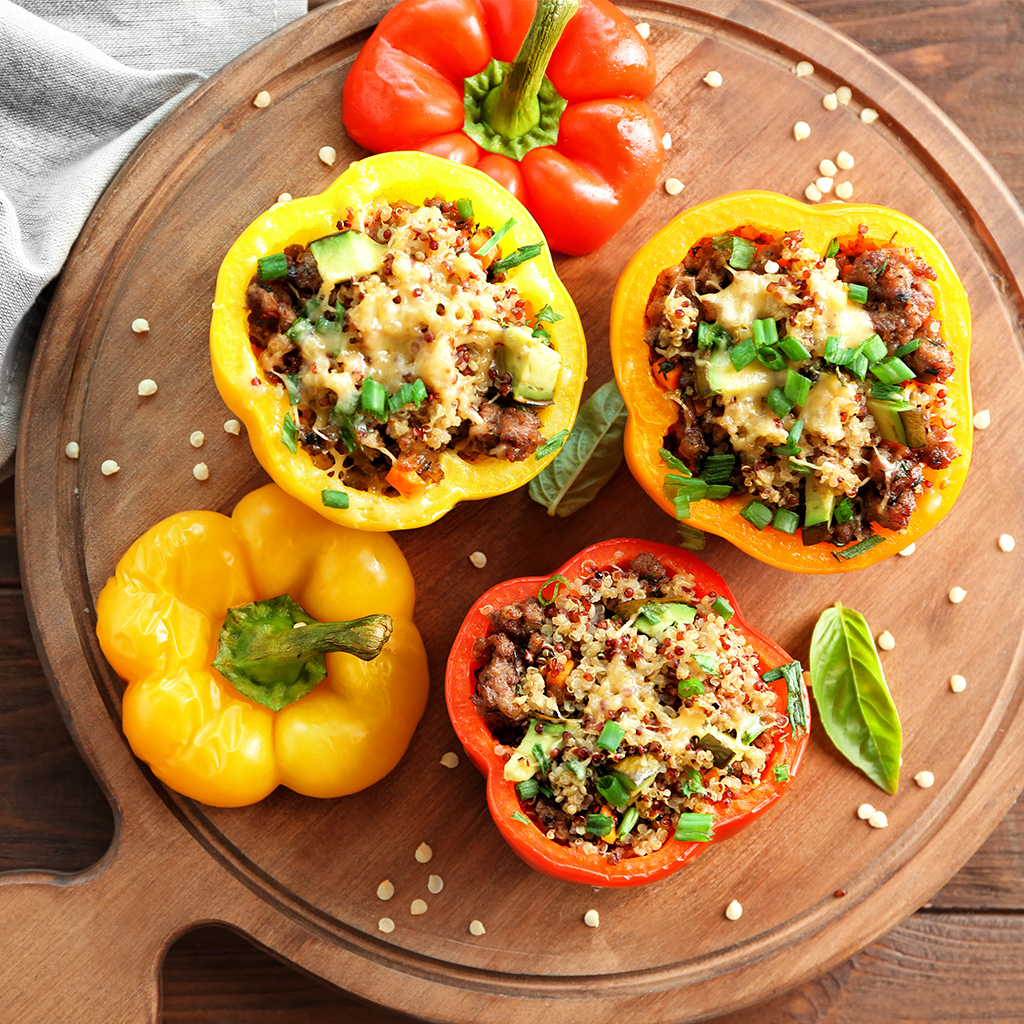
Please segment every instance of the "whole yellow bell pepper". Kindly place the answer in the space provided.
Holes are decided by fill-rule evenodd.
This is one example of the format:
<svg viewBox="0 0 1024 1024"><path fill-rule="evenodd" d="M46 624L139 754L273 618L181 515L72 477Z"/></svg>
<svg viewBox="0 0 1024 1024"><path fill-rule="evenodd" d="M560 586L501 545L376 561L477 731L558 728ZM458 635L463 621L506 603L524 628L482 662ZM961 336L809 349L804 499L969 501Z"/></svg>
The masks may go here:
<svg viewBox="0 0 1024 1024"><path fill-rule="evenodd" d="M402 758L427 703L428 670L424 646L413 622L414 582L404 557L390 535L356 532L327 521L271 483L245 496L229 516L207 511L186 512L167 518L142 535L125 554L97 599L97 634L106 659L128 685L123 698L123 729L133 750L169 788L212 806L243 806L260 800L280 784L306 795L327 798L357 792L384 777Z"/></svg>
<svg viewBox="0 0 1024 1024"><path fill-rule="evenodd" d="M544 237L530 213L508 191L482 171L424 153L400 152L376 155L354 163L323 193L276 205L258 217L237 239L220 266L211 323L211 354L214 379L224 401L245 425L254 454L273 480L286 491L335 522L365 530L407 529L432 523L460 501L499 495L524 485L553 459L574 422L586 377L587 347L577 310L557 276ZM376 198L421 204L438 196L450 202L471 199L476 224L497 229L515 221L500 242L504 253L541 242L540 254L507 271L507 278L535 316L547 305L560 317L547 326L551 343L562 359L554 403L537 409L544 437L553 442L520 462L486 457L469 462L446 449L439 456L443 479L407 495L349 487L316 465L301 447L295 452L282 440L282 425L290 409L286 390L265 378L250 343L246 293L261 257L277 253L291 245L304 245L335 232L347 209L365 206Z"/></svg>

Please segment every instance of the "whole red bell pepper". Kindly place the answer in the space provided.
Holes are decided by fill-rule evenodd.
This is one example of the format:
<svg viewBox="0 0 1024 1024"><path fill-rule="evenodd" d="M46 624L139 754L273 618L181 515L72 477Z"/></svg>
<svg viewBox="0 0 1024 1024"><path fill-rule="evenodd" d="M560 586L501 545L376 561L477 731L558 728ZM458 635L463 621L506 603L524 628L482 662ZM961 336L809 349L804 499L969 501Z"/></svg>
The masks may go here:
<svg viewBox="0 0 1024 1024"><path fill-rule="evenodd" d="M383 18L355 60L344 85L343 120L350 137L370 151L421 150L481 168L501 183L533 213L553 250L573 255L591 252L609 239L639 208L656 185L663 163L662 124L644 99L655 86L654 57L629 20L608 0L538 0L537 6L518 0L401 0Z"/></svg>
<svg viewBox="0 0 1024 1024"><path fill-rule="evenodd" d="M481 663L473 653L478 640L493 633L492 614L531 596L548 596L555 580L571 589L598 569L625 567L643 551L655 555L671 576L681 571L693 576L698 600L708 594L722 598L734 611L728 623L757 654L759 671L775 694L775 712L789 716L787 725L775 731L759 783L733 799L716 804L711 843L738 833L775 803L793 780L808 741L809 704L798 662L744 621L734 598L721 576L687 550L637 539L613 539L586 547L549 577L519 578L500 583L483 594L472 606L456 636L447 665L445 692L450 718L468 756L486 777L487 802L496 825L515 853L533 869L562 880L604 887L634 886L666 877L697 856L710 843L678 841L671 836L659 850L642 856L626 856L614 864L600 854L552 841L528 814L517 793L516 782L505 778L505 766L512 750L499 743L478 709L477 681ZM791 682L775 670L786 664Z"/></svg>

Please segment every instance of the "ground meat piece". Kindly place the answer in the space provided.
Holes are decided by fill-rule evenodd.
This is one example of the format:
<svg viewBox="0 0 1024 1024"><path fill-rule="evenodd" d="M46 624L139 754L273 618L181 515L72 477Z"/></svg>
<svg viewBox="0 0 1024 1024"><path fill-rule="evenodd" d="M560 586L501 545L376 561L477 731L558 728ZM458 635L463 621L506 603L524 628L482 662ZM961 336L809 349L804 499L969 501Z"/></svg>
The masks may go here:
<svg viewBox="0 0 1024 1024"><path fill-rule="evenodd" d="M913 490L908 489L896 494L882 495L870 492L863 495L864 518L869 521L877 523L885 529L898 530L906 528L916 507L916 496Z"/></svg>
<svg viewBox="0 0 1024 1024"><path fill-rule="evenodd" d="M489 635L483 642L483 655L490 657L478 672L476 690L480 705L484 710L498 712L507 723L517 723L527 720L528 714L515 700L518 681L522 671L521 656L517 647L509 637L501 633ZM479 652L475 648L474 655Z"/></svg>
<svg viewBox="0 0 1024 1024"><path fill-rule="evenodd" d="M693 278L688 276L683 265L679 264L661 271L651 292L645 312L645 342L653 348L658 342L660 334L664 326L665 316L665 303L668 297L682 295L691 296L695 295Z"/></svg>
<svg viewBox="0 0 1024 1024"><path fill-rule="evenodd" d="M629 565L630 570L639 577L648 579L657 582L664 580L667 576L667 572L658 557L650 552L642 552L632 559Z"/></svg>
<svg viewBox="0 0 1024 1024"><path fill-rule="evenodd" d="M249 311L250 337L256 345L265 346L269 338L276 334L285 332L297 318L293 295L285 283L277 280L265 282L253 280L247 289L246 300Z"/></svg>
<svg viewBox="0 0 1024 1024"><path fill-rule="evenodd" d="M720 290L732 280L732 273L728 265L731 253L715 248L711 238L703 238L700 243L689 250L683 262L685 270L696 277L696 289L699 295Z"/></svg>
<svg viewBox="0 0 1024 1024"><path fill-rule="evenodd" d="M956 457L960 455L959 451L951 441L943 440L930 444L924 448L916 450L912 454L914 458L924 466L935 470L946 469Z"/></svg>
<svg viewBox="0 0 1024 1024"><path fill-rule="evenodd" d="M695 475L698 471L701 461L708 450L707 442L690 398L685 398L680 407L680 415L666 439L670 450L674 451Z"/></svg>
<svg viewBox="0 0 1024 1024"><path fill-rule="evenodd" d="M412 472L427 483L438 483L444 478L444 473L440 465L439 452L428 447L425 442L410 432L400 436L397 441L400 454L394 464L400 471Z"/></svg>
<svg viewBox="0 0 1024 1024"><path fill-rule="evenodd" d="M318 291L323 283L315 257L308 247L297 245L292 245L285 248L284 252L288 259L288 278L305 296L310 297Z"/></svg>
<svg viewBox="0 0 1024 1024"><path fill-rule="evenodd" d="M537 797L533 805L533 809L544 832L553 830L555 834L554 840L563 843L568 842L570 835L569 827L571 820L561 809L543 797Z"/></svg>
<svg viewBox="0 0 1024 1024"><path fill-rule="evenodd" d="M954 359L948 348L941 342L922 339L917 349L903 358L909 369L913 371L918 379L924 382L941 381L948 379L953 373L955 369Z"/></svg>
<svg viewBox="0 0 1024 1024"><path fill-rule="evenodd" d="M892 246L861 253L849 266L844 275L844 282L865 285L868 289L868 298L865 307L871 318L875 330L889 346L901 345L916 337L934 309L935 303L929 282L936 278L934 271L914 250Z"/></svg>
<svg viewBox="0 0 1024 1024"><path fill-rule="evenodd" d="M531 596L522 601L505 606L492 614L491 619L494 629L504 635L524 640L530 638L539 630L544 618L543 610L536 597Z"/></svg>
<svg viewBox="0 0 1024 1024"><path fill-rule="evenodd" d="M540 430L540 419L532 412L522 408L500 406L493 402L483 402L479 410L483 420L483 424L474 424L470 427L467 444L460 450L460 455L469 461L483 454L513 462L522 461L534 453L544 440Z"/></svg>

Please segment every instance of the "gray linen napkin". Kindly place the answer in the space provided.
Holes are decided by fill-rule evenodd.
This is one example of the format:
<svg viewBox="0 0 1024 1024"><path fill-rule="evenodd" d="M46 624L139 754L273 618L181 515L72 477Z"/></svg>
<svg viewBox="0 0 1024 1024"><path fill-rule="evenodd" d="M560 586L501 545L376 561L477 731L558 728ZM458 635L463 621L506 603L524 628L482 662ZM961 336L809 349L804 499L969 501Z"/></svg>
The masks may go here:
<svg viewBox="0 0 1024 1024"><path fill-rule="evenodd" d="M12 474L21 403L31 354L51 288L92 207L123 162L152 129L206 77L264 37L307 11L307 0L18 0L0 0L0 481Z"/></svg>

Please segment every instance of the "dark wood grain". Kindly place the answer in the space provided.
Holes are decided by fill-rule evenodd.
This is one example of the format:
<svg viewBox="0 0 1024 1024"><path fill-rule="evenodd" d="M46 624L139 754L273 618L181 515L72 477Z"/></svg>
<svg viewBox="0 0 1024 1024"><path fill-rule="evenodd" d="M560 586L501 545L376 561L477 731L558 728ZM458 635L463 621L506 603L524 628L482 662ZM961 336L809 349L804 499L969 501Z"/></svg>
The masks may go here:
<svg viewBox="0 0 1024 1024"><path fill-rule="evenodd" d="M896 1019L911 1021L961 1020L994 1022L1024 1017L1024 985L1019 966L1024 960L1024 818L1018 805L964 869L935 896L928 907L825 977L745 1012L718 1019L718 1023L789 1024L811 1021L841 1024ZM0 663L0 773L0 863L5 868L40 867L63 871L85 868L98 857L112 834L112 818L104 798L75 753L35 659L17 588L17 566L12 543L13 505L9 485L0 491L0 621L7 644ZM1021 61L1021 8L1011 3L836 3L807 0L796 5L840 28L888 61L937 101L993 161L1019 199L1024 193ZM378 1022L409 1019L369 1006L277 962L238 937L219 929L201 929L182 938L170 949L164 969L164 1020L192 1024L213 1021L288 1024L342 1020Z"/></svg>

